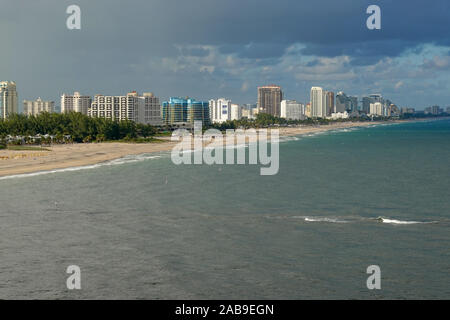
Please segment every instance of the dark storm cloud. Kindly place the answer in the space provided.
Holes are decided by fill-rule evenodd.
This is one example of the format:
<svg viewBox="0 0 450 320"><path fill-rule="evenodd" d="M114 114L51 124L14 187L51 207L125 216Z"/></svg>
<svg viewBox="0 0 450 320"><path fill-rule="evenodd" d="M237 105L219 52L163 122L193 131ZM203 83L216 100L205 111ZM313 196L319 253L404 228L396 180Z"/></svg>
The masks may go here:
<svg viewBox="0 0 450 320"><path fill-rule="evenodd" d="M304 1L280 0L229 0L225 1L197 0L182 1L178 0L128 1L108 0L110 1L78 1L83 9L86 44L96 42L103 47L110 45L119 40L127 45L132 43L139 48L151 47L155 54L164 55L170 48L170 44L210 44L234 47L236 53L244 57L257 58L280 56L288 45L296 42L306 44L305 54L332 56L343 54L358 55L362 46L363 55L388 56L397 55L407 48L412 48L424 42L448 45L450 41L448 29L448 20L450 16L450 2L446 0L426 1L400 1L386 0L382 1L326 0ZM382 8L382 29L378 31L368 30L365 25L367 5L376 3ZM59 9L49 13L41 12L45 17L62 10L72 1L60 1L56 6L54 1L39 1L45 9L52 5Z"/></svg>

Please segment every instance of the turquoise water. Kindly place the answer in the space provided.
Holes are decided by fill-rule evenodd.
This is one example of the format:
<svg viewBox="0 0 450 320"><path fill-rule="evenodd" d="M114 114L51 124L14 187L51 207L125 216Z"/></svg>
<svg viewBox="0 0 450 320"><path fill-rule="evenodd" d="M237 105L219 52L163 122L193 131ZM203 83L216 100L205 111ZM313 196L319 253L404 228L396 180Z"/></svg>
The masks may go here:
<svg viewBox="0 0 450 320"><path fill-rule="evenodd" d="M174 166L167 153L131 157L84 169L0 180L0 298L46 298L248 299L357 299L450 298L450 199L449 194L450 120L440 120L334 131L315 135L286 138L280 145L280 171L276 176L259 176L259 166ZM80 266L82 291L68 291L66 287L66 267L73 264ZM366 267L377 264L381 269L381 290L368 291Z"/></svg>

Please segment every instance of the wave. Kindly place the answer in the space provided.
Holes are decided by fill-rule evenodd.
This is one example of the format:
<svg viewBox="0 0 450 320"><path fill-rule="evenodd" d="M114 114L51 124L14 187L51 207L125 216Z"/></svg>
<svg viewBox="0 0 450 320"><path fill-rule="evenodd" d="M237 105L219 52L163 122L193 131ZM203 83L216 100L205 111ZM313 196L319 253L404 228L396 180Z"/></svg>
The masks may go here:
<svg viewBox="0 0 450 320"><path fill-rule="evenodd" d="M11 179L32 177L56 173L69 172L84 170L94 169L105 166L111 166L120 165L128 163L142 162L143 161L152 159L161 158L163 155L141 154L139 155L130 155L120 158L99 163L90 165L72 167L57 169L28 173L12 175L0 177L0 181L3 180L7 180Z"/></svg>
<svg viewBox="0 0 450 320"><path fill-rule="evenodd" d="M374 218L369 218L353 216L330 217L304 216L292 216L288 218L301 219L307 222L312 222L335 223L354 223L368 221L376 221L382 223L398 225L404 225L425 224L434 224L439 222L437 221L413 221L401 220L389 218L382 217Z"/></svg>
<svg viewBox="0 0 450 320"><path fill-rule="evenodd" d="M331 130L326 130L328 131L321 131L317 132L307 133L300 134L300 136L305 137L313 137L317 136L324 135L331 133Z"/></svg>
<svg viewBox="0 0 450 320"><path fill-rule="evenodd" d="M279 138L279 142L297 141L301 140L299 136L280 136Z"/></svg>
<svg viewBox="0 0 450 320"><path fill-rule="evenodd" d="M408 221L393 219L381 217L377 217L379 218L374 219L382 223L391 224L405 225L420 224L426 224L437 223L437 221L423 222L425 221Z"/></svg>
<svg viewBox="0 0 450 320"><path fill-rule="evenodd" d="M350 221L342 220L341 220L337 218L317 217L301 216L295 216L291 218L298 218L302 219L306 222L317 222L336 223L347 223Z"/></svg>

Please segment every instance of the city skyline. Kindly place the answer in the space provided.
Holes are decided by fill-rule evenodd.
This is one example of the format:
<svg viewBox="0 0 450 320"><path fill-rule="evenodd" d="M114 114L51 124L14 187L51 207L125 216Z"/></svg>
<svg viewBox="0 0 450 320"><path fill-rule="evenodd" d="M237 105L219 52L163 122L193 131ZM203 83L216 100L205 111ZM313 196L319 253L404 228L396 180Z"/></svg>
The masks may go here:
<svg viewBox="0 0 450 320"><path fill-rule="evenodd" d="M341 104L345 105L350 103L350 109L368 113L369 109L369 104L366 107L367 99L375 99L384 97L382 93L374 93L362 96L352 95L347 96L346 92L340 91L329 91L317 86L312 86L309 93L309 97L300 101L291 97L286 97L284 90L281 86L275 84L261 85L257 87L256 98L254 103L234 103L232 99L227 96L222 96L222 98L217 98L218 96L197 100L209 100L224 99L230 104L232 100L233 104L242 107L253 105L263 111L264 107L258 106L261 93L269 88L269 92L274 89L279 90L279 96L275 99L275 103L281 103L282 100L294 100L303 103L308 104L312 102L311 90L318 88L323 90L324 114L329 115L333 112L343 112L345 106L338 106ZM65 112L70 110L87 114L87 110L91 104L94 97L101 96L108 97L119 96L123 96L136 93L138 90L132 90L124 91L119 94L111 94L97 93L93 95L87 94L80 96L80 92L73 89L74 95L65 92L58 96L59 105L54 105L51 112ZM24 99L19 104L17 85L15 81L0 79L3 84L12 84L16 98L16 111L13 113L28 113L24 104L44 100L40 97L28 99ZM68 110L64 105L68 103L67 99L73 99L77 99L88 100L85 105L76 107L73 101L69 102L70 106ZM412 108L418 111L426 111L428 108L439 105L431 102L421 108ZM172 98L180 98L184 96L170 94L168 98L157 98L163 100L169 100ZM266 113L279 116L280 112L272 112L275 110L265 110ZM444 104L443 109L450 108L450 105ZM400 105L400 107L411 108L409 105ZM185 95L186 99L194 97L191 95ZM43 101L55 103L54 101L46 99ZM391 99L387 99L388 104L392 103ZM86 109L80 112L79 108ZM331 109L336 105L336 110Z"/></svg>
<svg viewBox="0 0 450 320"><path fill-rule="evenodd" d="M11 81L1 81L1 91L0 112L3 118L7 118L9 113L21 113L27 115L37 115L43 112L55 112L66 113L72 111L78 112L91 117L97 117L115 120L131 120L137 123L159 125L163 123L191 122L195 119L207 123L211 122L218 123L229 120L240 120L241 116L253 120L258 113L265 113L277 117L295 120L299 120L307 118L340 119L345 118L356 118L368 116L395 117L405 114L420 113L438 115L449 113L450 106L441 107L437 105L432 105L420 110L406 106L398 106L389 99L380 94L373 94L363 97L359 100L357 96L348 96L342 91L337 92L335 102L335 92L327 90L321 87L311 87L309 102L305 104L283 96L283 89L276 84L257 86L257 104L235 104L228 98L209 99L209 102L197 100L187 96L185 98L172 96L161 104L159 98L154 93L144 92L142 96L135 90L130 91L125 95L112 95L96 94L93 98L75 91L73 95L62 93L60 108L55 108L55 101L44 101L40 97L34 100L23 100L23 109L19 110L17 96L16 83ZM203 112L208 108L208 116ZM3 114L4 108L7 113Z"/></svg>
<svg viewBox="0 0 450 320"><path fill-rule="evenodd" d="M342 91L357 97L381 92L400 105L423 109L431 104L449 106L450 96L448 70L450 66L450 42L446 25L449 4L445 1L436 1L431 4L417 1L408 1L408 10L404 10L404 4L378 1L382 12L382 30L368 30L365 24L368 1L357 3L353 1L318 1L314 3L296 3L281 1L275 10L273 2L260 1L257 7L249 3L239 3L240 10L234 10L238 2L230 1L214 6L202 0L174 4L166 1L155 1L151 3L131 2L126 6L117 1L101 2L78 1L82 14L82 30L68 30L65 25L67 1L58 2L49 0L30 4L28 10L22 10L20 4L9 0L2 4L1 27L9 31L2 43L0 78L19 82L19 101L41 97L45 100L58 101L59 94L76 90L92 96L100 92L110 95L132 91L145 92L149 88L164 100L174 96L194 96L202 100L225 96L240 104L255 103L254 90L260 85L277 83L289 99L306 102L311 87L319 86L335 92ZM183 30L165 21L168 15L174 20L184 19ZM202 13L199 19L185 17L186 7ZM212 23L223 17L223 24ZM269 25L258 21L273 21ZM433 26L428 25L427 21L433 21Z"/></svg>

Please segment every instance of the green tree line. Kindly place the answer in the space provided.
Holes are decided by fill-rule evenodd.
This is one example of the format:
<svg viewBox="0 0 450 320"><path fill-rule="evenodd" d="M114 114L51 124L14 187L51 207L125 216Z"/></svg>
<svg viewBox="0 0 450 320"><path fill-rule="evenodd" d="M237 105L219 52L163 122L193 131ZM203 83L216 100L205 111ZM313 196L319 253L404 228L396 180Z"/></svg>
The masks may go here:
<svg viewBox="0 0 450 320"><path fill-rule="evenodd" d="M154 126L136 123L128 120L116 121L106 119L89 117L80 113L72 112L63 114L55 113L45 113L35 116L29 116L18 114L14 114L7 118L0 120L0 138L4 139L7 135L28 137L39 135L52 135L56 137L69 136L72 141L77 142L105 141L120 140L131 140L139 138L149 138L155 135L158 131Z"/></svg>

